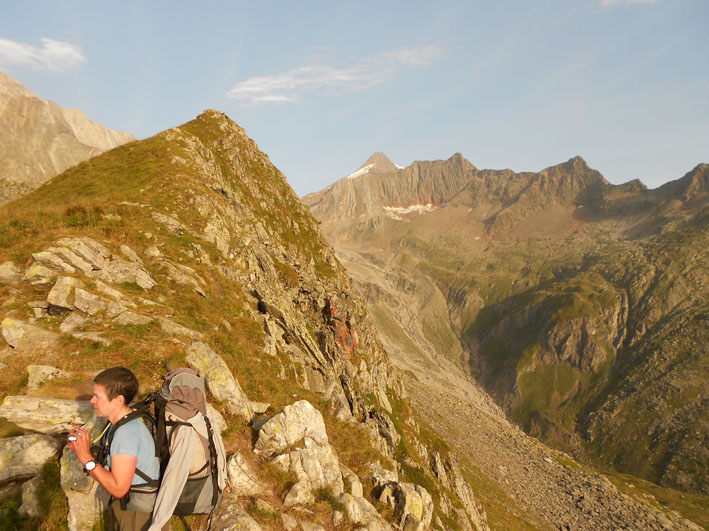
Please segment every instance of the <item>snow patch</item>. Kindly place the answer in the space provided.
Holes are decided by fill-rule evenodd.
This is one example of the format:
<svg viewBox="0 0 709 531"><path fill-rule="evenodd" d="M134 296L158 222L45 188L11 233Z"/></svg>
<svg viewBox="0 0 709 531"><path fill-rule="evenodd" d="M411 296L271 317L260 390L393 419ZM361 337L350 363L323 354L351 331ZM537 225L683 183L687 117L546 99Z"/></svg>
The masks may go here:
<svg viewBox="0 0 709 531"><path fill-rule="evenodd" d="M369 165L368 165L352 173L345 178L349 179L353 179L363 175L369 172L375 165L374 163Z"/></svg>
<svg viewBox="0 0 709 531"><path fill-rule="evenodd" d="M412 214L421 214L432 211L436 209L431 203L424 205L412 205L408 207L392 207L384 206L384 209L389 217L396 220L403 220L402 215Z"/></svg>

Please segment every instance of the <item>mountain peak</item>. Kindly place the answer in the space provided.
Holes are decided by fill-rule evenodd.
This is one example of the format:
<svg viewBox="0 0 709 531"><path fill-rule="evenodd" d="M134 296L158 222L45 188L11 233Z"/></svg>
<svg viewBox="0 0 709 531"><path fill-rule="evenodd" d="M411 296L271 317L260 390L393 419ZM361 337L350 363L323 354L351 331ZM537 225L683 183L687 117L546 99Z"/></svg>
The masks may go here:
<svg viewBox="0 0 709 531"><path fill-rule="evenodd" d="M365 174L384 174L398 171L400 168L393 163L383 152L376 152L370 156L365 163L360 166L355 172L347 176L347 178L355 178Z"/></svg>

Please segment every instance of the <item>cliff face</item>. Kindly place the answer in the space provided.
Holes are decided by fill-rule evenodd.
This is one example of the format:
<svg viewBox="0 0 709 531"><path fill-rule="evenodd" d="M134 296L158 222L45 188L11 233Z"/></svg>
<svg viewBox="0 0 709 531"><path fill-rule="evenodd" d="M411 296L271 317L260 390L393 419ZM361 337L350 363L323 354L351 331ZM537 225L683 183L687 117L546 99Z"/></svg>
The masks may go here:
<svg viewBox="0 0 709 531"><path fill-rule="evenodd" d="M79 109L63 109L51 101L41 100L17 81L0 72L0 204L10 201L34 189L64 170L91 157L133 140L130 134L104 128L88 119Z"/></svg>
<svg viewBox="0 0 709 531"><path fill-rule="evenodd" d="M537 173L474 169L468 162L463 173L436 162L442 172L430 181L440 199L435 210L414 212L402 217L382 216L377 209L397 203L397 194L411 202L410 186L399 186L401 174L411 174L424 162L377 179L392 191L386 196L348 196L348 210L338 209L342 196L337 196L339 182L325 190L316 204L305 198L357 282L368 292L382 335L395 344L405 337L421 351L448 358L478 380L515 421L539 438L590 461L686 491L709 493L701 464L709 458L704 442L709 435L704 403L707 391L706 347L707 253L708 166L702 163L682 178L651 191L638 181L614 187L577 157ZM394 319L405 314L401 304L405 298L411 319ZM381 296L387 285L403 295ZM431 304L439 297L446 301L445 306Z"/></svg>

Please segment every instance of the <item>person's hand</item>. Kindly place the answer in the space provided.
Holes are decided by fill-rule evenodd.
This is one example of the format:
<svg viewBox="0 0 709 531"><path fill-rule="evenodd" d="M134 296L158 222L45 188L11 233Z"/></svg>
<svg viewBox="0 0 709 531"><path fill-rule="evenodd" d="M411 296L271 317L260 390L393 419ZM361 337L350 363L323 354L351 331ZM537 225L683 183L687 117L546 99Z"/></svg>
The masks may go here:
<svg viewBox="0 0 709 531"><path fill-rule="evenodd" d="M90 436L88 431L80 426L76 426L69 432L69 437L77 439L75 440L69 440L68 445L71 450L76 454L78 460L84 465L89 461L93 460L90 448Z"/></svg>

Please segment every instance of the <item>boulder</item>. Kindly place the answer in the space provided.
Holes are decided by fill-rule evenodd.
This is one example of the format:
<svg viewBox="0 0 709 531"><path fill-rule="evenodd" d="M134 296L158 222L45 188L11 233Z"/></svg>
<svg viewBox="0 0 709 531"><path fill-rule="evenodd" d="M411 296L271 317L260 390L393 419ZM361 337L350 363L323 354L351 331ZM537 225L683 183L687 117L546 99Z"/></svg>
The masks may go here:
<svg viewBox="0 0 709 531"><path fill-rule="evenodd" d="M365 528L371 531L387 531L391 530L391 526L384 520L373 505L369 501L362 497L356 497L346 493L342 493L338 500L342 504L346 516L351 523Z"/></svg>
<svg viewBox="0 0 709 531"><path fill-rule="evenodd" d="M0 284L15 284L19 282L22 278L22 274L19 268L13 263L8 261L0 265Z"/></svg>
<svg viewBox="0 0 709 531"><path fill-rule="evenodd" d="M311 491L319 489L325 489L329 491L335 496L339 496L344 490L344 486L337 456L333 447L328 444L320 446L307 436L304 440L306 447L292 450L289 454L290 458L289 469L298 478L298 482L302 484Z"/></svg>
<svg viewBox="0 0 709 531"><path fill-rule="evenodd" d="M74 292L74 307L80 311L89 315L93 315L107 308L107 303L100 297L81 288L77 287Z"/></svg>
<svg viewBox="0 0 709 531"><path fill-rule="evenodd" d="M28 389L37 389L43 382L59 377L65 376L68 374L55 367L47 365L28 365L27 369L29 377L28 380Z"/></svg>
<svg viewBox="0 0 709 531"><path fill-rule="evenodd" d="M207 416L214 421L218 427L221 434L227 430L228 426L222 414L215 408L211 404L207 403L206 406L207 412Z"/></svg>
<svg viewBox="0 0 709 531"><path fill-rule="evenodd" d="M261 527L258 524L245 510L239 501L233 497L225 495L220 500L214 510L210 531L261 531Z"/></svg>
<svg viewBox="0 0 709 531"><path fill-rule="evenodd" d="M311 504L315 502L315 499L309 486L302 482L298 482L290 489L283 502L285 507L303 506Z"/></svg>
<svg viewBox="0 0 709 531"><path fill-rule="evenodd" d="M188 338L198 340L203 338L203 334L194 330L190 329L164 317L158 317L157 319L159 322L162 330L166 333L174 335L182 335L188 337Z"/></svg>
<svg viewBox="0 0 709 531"><path fill-rule="evenodd" d="M95 413L93 407L89 401L82 401L63 399L57 399L17 395L15 396L7 396L0 407L0 416L14 423L22 428L47 434L55 434L69 431L73 426L95 421Z"/></svg>
<svg viewBox="0 0 709 531"><path fill-rule="evenodd" d="M328 440L323 419L321 413L304 399L284 408L282 412L272 417L260 427L254 451L267 459L282 453L288 448L308 437L321 446L328 445Z"/></svg>
<svg viewBox="0 0 709 531"><path fill-rule="evenodd" d="M255 414L263 414L270 408L271 404L269 403L250 401L251 407Z"/></svg>
<svg viewBox="0 0 709 531"><path fill-rule="evenodd" d="M77 255L92 266L92 270L97 270L102 269L105 265L106 261L110 259L111 255L110 251L105 247L91 238L85 237L80 238L62 238L54 243L58 246L70 249L73 254Z"/></svg>
<svg viewBox="0 0 709 531"><path fill-rule="evenodd" d="M69 447L65 446L60 463L61 487L67 498L69 509L67 520L69 531L92 531L107 507L110 495L97 481L83 472L83 467ZM101 433L92 428L92 437Z"/></svg>
<svg viewBox="0 0 709 531"><path fill-rule="evenodd" d="M167 228L169 232L180 235L185 232L185 228L176 218L156 212L151 212L152 218L157 222L163 224Z"/></svg>
<svg viewBox="0 0 709 531"><path fill-rule="evenodd" d="M390 471L384 468L378 463L370 463L368 467L369 469L369 478L374 483L375 487L380 488L392 482L398 482L398 475L396 471Z"/></svg>
<svg viewBox="0 0 709 531"><path fill-rule="evenodd" d="M147 248L144 253L148 258L153 259L159 258L163 255L162 254L158 247L154 245Z"/></svg>
<svg viewBox="0 0 709 531"><path fill-rule="evenodd" d="M37 490L41 483L41 476L38 475L33 478L22 485L22 504L18 511L22 516L32 518L40 516L40 503L37 494Z"/></svg>
<svg viewBox="0 0 709 531"><path fill-rule="evenodd" d="M47 251L57 256L77 270L82 272L85 274L92 270L94 266L66 247L51 247L47 249Z"/></svg>
<svg viewBox="0 0 709 531"><path fill-rule="evenodd" d="M180 284L190 286L195 291L206 298L207 294L202 285L205 282L198 276L194 270L180 264L174 264L167 260L161 260L160 265L167 270L167 275L169 279ZM202 281L201 285L198 280L198 279Z"/></svg>
<svg viewBox="0 0 709 531"><path fill-rule="evenodd" d="M253 412L248 398L239 384L230 371L223 359L207 345L201 342L194 342L186 349L186 362L204 378L208 389L215 398L225 404L229 413L239 416L250 422L253 417Z"/></svg>
<svg viewBox="0 0 709 531"><path fill-rule="evenodd" d="M263 490L256 476L241 454L237 452L228 459L227 468L228 479L232 494L235 496L254 496L260 494Z"/></svg>
<svg viewBox="0 0 709 531"><path fill-rule="evenodd" d="M77 313L70 313L59 326L60 332L65 333L71 333L76 329L80 327L86 322L86 318Z"/></svg>
<svg viewBox="0 0 709 531"><path fill-rule="evenodd" d="M382 412L376 409L371 411L369 419L368 417L364 424L370 433L370 439L375 447L382 453L390 457L394 457L396 447L401 437L389 416Z"/></svg>
<svg viewBox="0 0 709 531"><path fill-rule="evenodd" d="M429 528L433 513L433 504L431 496L425 488L419 485L408 483L391 483L385 487L380 495L380 500L392 508L399 524L402 528L411 517ZM409 528L416 527L414 522L408 521Z"/></svg>
<svg viewBox="0 0 709 531"><path fill-rule="evenodd" d="M114 322L123 325L145 325L151 323L153 320L153 318L148 316L143 315L130 311L124 311L114 318Z"/></svg>
<svg viewBox="0 0 709 531"><path fill-rule="evenodd" d="M28 269L23 277L23 280L27 281L34 285L43 284L47 284L60 273L37 262L33 262Z"/></svg>
<svg viewBox="0 0 709 531"><path fill-rule="evenodd" d="M50 251L42 251L37 253L33 253L32 256L35 264L52 271L56 273L75 273L78 271L74 267L60 256Z"/></svg>
<svg viewBox="0 0 709 531"><path fill-rule="evenodd" d="M47 301L49 304L48 312L51 314L57 314L63 311L70 311L74 306L70 300L75 287L81 285L80 281L73 277L64 276L60 276L57 280L47 296Z"/></svg>
<svg viewBox="0 0 709 531"><path fill-rule="evenodd" d="M59 335L36 325L32 324L10 317L6 317L1 324L3 336L9 345L18 351L26 352L42 350L49 350L58 346Z"/></svg>
<svg viewBox="0 0 709 531"><path fill-rule="evenodd" d="M298 523L296 519L292 516L285 513L281 513L281 520L284 528L288 531L292 531L297 529Z"/></svg>
<svg viewBox="0 0 709 531"><path fill-rule="evenodd" d="M116 256L114 256L111 260L106 262L103 268L90 272L87 276L100 279L107 282L116 283L134 283L146 290L154 287L157 283L143 266L139 265Z"/></svg>
<svg viewBox="0 0 709 531"><path fill-rule="evenodd" d="M60 448L60 443L52 437L35 433L14 437L0 438L0 483L10 480L35 476L39 473L44 464L53 459L58 455Z"/></svg>
<svg viewBox="0 0 709 531"><path fill-rule="evenodd" d="M129 247L125 245L121 245L120 249L122 254L130 261L140 266L144 266L142 259L138 256L136 252Z"/></svg>
<svg viewBox="0 0 709 531"><path fill-rule="evenodd" d="M349 493L356 498L364 496L362 483L357 475L350 469L341 463L339 464L340 470L344 482L346 486L349 486Z"/></svg>

